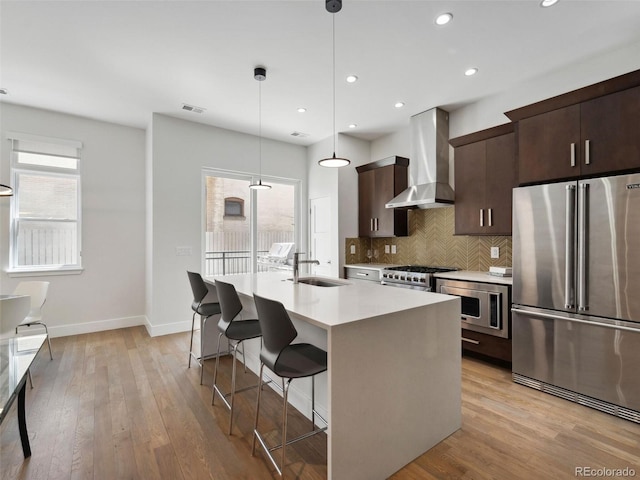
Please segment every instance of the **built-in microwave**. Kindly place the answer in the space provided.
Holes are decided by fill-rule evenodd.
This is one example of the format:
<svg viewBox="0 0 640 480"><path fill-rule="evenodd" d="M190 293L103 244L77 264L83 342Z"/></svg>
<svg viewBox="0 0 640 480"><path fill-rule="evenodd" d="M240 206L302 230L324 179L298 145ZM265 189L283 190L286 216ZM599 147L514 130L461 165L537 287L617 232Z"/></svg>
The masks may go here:
<svg viewBox="0 0 640 480"><path fill-rule="evenodd" d="M510 309L509 286L505 285L444 279L436 279L436 292L459 296L461 300L461 328L504 338L510 338L510 326L509 317Z"/></svg>

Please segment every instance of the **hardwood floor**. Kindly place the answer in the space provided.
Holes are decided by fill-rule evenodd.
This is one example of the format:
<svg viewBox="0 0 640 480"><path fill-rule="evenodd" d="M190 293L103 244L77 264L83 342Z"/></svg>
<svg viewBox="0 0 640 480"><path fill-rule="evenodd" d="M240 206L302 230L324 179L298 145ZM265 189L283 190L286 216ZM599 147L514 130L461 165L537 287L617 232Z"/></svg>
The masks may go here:
<svg viewBox="0 0 640 480"><path fill-rule="evenodd" d="M267 479L276 478L273 468L261 452L251 457L251 438L256 390L250 390L237 396L233 436L226 436L229 412L218 402L211 407L212 360L205 363L205 385L199 386L199 367L187 369L188 333L149 338L143 326L112 331L53 339L54 361L50 361L46 352L41 352L32 370L35 389L27 391L27 420L33 454L26 462L22 456L15 411L9 413L0 429L0 479ZM640 478L640 426L611 416L513 383L509 371L464 357L462 364L463 428L392 476L392 480L435 479L576 479L576 468L632 468ZM319 435L287 448L286 478L326 479L326 437ZM270 430L277 439L281 403L277 394L266 388L261 430ZM293 436L309 428L309 422L291 408L290 431ZM255 383L255 374L239 375L239 387ZM222 362L223 382L227 382L230 360L227 356Z"/></svg>

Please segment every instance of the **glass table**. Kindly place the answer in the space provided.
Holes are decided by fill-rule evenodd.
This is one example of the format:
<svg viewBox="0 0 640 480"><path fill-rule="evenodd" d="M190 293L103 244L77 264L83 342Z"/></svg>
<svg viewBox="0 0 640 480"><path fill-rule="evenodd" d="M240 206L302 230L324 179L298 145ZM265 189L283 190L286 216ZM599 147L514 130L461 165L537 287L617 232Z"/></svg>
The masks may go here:
<svg viewBox="0 0 640 480"><path fill-rule="evenodd" d="M31 456L31 452L26 425L25 404L26 383L28 371L47 338L46 334L17 337L0 340L0 424L2 423L15 399L18 398L18 418L19 428L24 457L27 458Z"/></svg>

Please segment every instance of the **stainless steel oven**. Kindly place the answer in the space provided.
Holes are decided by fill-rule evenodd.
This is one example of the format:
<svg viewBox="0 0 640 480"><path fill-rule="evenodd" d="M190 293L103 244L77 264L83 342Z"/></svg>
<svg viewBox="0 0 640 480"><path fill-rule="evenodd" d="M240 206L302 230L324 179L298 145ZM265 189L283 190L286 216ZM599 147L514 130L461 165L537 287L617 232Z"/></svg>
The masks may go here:
<svg viewBox="0 0 640 480"><path fill-rule="evenodd" d="M462 328L503 338L510 338L510 324L509 320L510 310L509 286L496 284L444 279L436 279L436 292L459 296L461 300L461 322Z"/></svg>

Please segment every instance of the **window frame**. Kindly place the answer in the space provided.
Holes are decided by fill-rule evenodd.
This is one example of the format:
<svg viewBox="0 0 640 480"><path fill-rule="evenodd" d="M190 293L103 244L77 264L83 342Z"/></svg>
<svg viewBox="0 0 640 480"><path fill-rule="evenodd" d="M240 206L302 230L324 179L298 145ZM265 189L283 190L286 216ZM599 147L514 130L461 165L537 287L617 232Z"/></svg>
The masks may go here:
<svg viewBox="0 0 640 480"><path fill-rule="evenodd" d="M7 135L14 142L11 151L11 176L14 187L14 195L11 199L10 214L9 266L6 272L11 276L36 276L78 274L84 270L82 263L82 179L80 150L83 145L79 142L70 140L54 139L23 134ZM77 246L77 263L71 264L37 265L18 265L19 253L18 238L20 222L37 222L37 221L72 224L76 225L75 241ZM76 213L76 220L62 219L53 219L44 217L32 216L19 217L20 189L20 176L29 174L47 177L72 178L77 182ZM29 164L19 162L20 149L15 147L15 142L20 140L34 141L44 144L49 144L54 152L57 146L76 148L77 155L72 157L76 159L76 168L68 168ZM43 155L65 157L56 153L48 153L44 152L27 152Z"/></svg>
<svg viewBox="0 0 640 480"><path fill-rule="evenodd" d="M206 211L207 207L206 188L206 180L207 176L214 176L240 180L245 180L250 183L254 183L258 180L254 174L210 167L203 167L201 171L201 243L200 252L204 252L206 248ZM302 181L297 179L283 177L262 175L261 178L264 183L268 184L271 182L292 185L294 188L294 248L298 249L301 245L302 231L303 192ZM258 271L257 260L257 216L253 213L257 211L258 195L258 191L253 189L249 189L250 193L249 200L251 215L251 223L250 227L251 235L251 247L250 251L251 261L251 273L255 273ZM201 271L206 272L205 255L201 254ZM235 217L227 217L232 220Z"/></svg>

